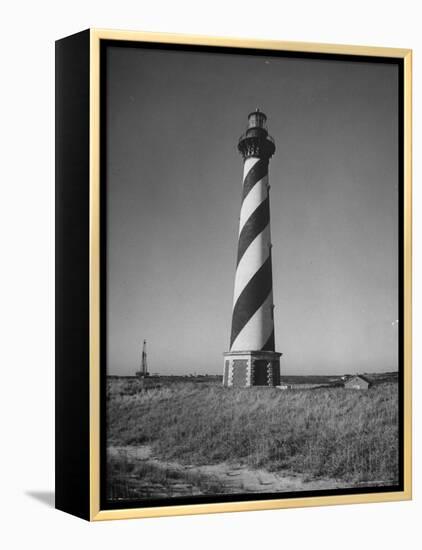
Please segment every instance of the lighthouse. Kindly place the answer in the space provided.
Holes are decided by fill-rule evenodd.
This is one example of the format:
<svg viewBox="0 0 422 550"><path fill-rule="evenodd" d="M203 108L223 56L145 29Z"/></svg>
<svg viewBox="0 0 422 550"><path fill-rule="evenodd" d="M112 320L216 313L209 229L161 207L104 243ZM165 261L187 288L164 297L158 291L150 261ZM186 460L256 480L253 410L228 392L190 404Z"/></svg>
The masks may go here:
<svg viewBox="0 0 422 550"><path fill-rule="evenodd" d="M270 226L270 213L268 169L270 159L275 152L275 144L267 129L267 116L257 109L248 115L248 128L239 140L238 149L243 158L243 177L242 198L239 225L237 260L234 289L230 343L230 351L224 353L223 385L238 387L263 386L275 386L280 384L280 353L275 352L273 290L272 273L272 248Z"/></svg>

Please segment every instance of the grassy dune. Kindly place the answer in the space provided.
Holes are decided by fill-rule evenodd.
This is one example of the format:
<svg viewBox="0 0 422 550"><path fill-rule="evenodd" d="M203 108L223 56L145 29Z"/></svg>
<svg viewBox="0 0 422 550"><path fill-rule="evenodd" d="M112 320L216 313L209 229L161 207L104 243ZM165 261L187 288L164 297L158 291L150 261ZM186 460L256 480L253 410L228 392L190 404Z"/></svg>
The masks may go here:
<svg viewBox="0 0 422 550"><path fill-rule="evenodd" d="M286 470L304 474L312 478L321 476L342 479L354 482L380 482L388 484L398 480L398 405L397 384L389 383L376 386L367 391L348 391L341 388L327 388L314 390L282 391L275 389L259 389L241 390L225 389L215 384L199 384L184 382L140 393L136 392L136 380L129 381L116 380L109 381L108 402L108 444L117 446L150 444L155 454L165 460L199 465L223 462L241 463L274 471Z"/></svg>

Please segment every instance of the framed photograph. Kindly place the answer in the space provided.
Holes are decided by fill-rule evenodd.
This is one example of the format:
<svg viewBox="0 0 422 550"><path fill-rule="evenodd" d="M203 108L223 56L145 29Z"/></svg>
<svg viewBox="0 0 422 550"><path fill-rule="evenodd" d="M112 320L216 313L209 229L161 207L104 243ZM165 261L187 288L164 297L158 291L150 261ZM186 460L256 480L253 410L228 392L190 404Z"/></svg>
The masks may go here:
<svg viewBox="0 0 422 550"><path fill-rule="evenodd" d="M90 29L56 42L56 508L86 519L99 520L411 499L411 50L403 49L248 40Z"/></svg>

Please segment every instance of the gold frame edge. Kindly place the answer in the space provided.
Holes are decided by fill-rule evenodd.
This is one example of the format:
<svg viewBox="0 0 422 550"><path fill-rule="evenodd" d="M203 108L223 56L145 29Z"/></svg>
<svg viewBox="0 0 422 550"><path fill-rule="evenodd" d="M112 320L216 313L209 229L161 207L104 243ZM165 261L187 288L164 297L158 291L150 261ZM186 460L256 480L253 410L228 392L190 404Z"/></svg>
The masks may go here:
<svg viewBox="0 0 422 550"><path fill-rule="evenodd" d="M100 510L100 371L100 108L99 104L100 90L99 37L90 29L90 126L89 130L90 184L89 196L90 200L89 210L90 214L89 226L90 230L90 264L89 289L90 301L89 308L90 348L89 386L90 430L90 477L89 498L90 520L95 520Z"/></svg>
<svg viewBox="0 0 422 550"><path fill-rule="evenodd" d="M89 237L90 255L90 377L90 485L89 489L90 520L95 521L236 512L319 506L385 502L408 500L412 498L412 296L412 49L349 45L216 37L209 36L102 29L90 29L90 206L90 233ZM197 45L291 51L307 53L321 53L400 58L404 60L404 266L404 472L404 491L310 497L284 498L267 500L204 504L174 505L159 507L100 510L100 266L100 151L99 147L100 135L100 65L100 39L115 40L157 42L172 44Z"/></svg>

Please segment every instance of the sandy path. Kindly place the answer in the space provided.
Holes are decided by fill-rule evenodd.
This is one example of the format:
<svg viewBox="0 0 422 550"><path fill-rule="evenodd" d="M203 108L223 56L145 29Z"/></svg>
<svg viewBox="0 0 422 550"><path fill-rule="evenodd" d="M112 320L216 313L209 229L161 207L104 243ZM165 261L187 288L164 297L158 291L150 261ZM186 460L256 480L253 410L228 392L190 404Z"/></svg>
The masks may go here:
<svg viewBox="0 0 422 550"><path fill-rule="evenodd" d="M163 468L179 469L204 474L217 479L221 482L227 491L236 493L243 492L257 492L262 493L304 491L313 490L324 490L345 487L351 485L335 479L320 479L307 481L303 475L279 472L270 472L260 469L252 469L242 465L236 465L225 463L205 465L184 465L177 462L165 461L153 456L149 446L142 446L134 447L128 446L126 447L108 447L108 453L113 456L125 455L129 461L147 461Z"/></svg>

